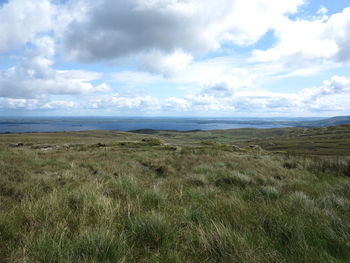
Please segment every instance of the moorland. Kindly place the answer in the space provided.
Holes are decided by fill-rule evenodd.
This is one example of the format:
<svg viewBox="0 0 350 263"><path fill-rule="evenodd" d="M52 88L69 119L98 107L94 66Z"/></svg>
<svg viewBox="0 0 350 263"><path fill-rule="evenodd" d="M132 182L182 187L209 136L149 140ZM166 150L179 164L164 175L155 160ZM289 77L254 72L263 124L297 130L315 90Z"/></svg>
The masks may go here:
<svg viewBox="0 0 350 263"><path fill-rule="evenodd" d="M350 262L350 124L319 128L251 129L242 129L182 132L170 131L140 130L132 132L96 131L49 133L0 134L0 262L251 262L299 263L304 262Z"/></svg>

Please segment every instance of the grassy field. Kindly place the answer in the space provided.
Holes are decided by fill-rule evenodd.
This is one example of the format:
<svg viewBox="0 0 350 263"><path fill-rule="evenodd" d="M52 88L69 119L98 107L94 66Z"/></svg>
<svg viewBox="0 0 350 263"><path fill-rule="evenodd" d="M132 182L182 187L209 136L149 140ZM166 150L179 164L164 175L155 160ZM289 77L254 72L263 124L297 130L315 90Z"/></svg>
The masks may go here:
<svg viewBox="0 0 350 263"><path fill-rule="evenodd" d="M280 262L350 263L350 125L325 128L305 129L300 128L259 130L249 129L204 132L142 131L135 133L100 131L39 134L0 134L0 262L205 262Z"/></svg>
<svg viewBox="0 0 350 263"><path fill-rule="evenodd" d="M189 144L194 145L199 143L208 142L233 145L244 147L251 145L260 145L265 149L271 151L284 151L291 154L308 155L350 156L350 125L341 125L322 128L294 128L272 129L237 129L221 130L205 131L187 132L165 131L141 130L136 132L140 134L151 134L159 137L171 143L188 145Z"/></svg>

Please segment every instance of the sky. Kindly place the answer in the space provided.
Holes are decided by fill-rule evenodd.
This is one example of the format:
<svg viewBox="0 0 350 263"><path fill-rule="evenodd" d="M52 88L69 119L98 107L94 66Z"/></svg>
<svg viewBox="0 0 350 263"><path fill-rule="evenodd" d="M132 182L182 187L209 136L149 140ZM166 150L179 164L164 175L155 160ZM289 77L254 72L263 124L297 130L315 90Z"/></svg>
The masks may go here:
<svg viewBox="0 0 350 263"><path fill-rule="evenodd" d="M350 115L350 0L126 0L0 0L0 116L204 116L227 117L323 117L343 115Z"/></svg>

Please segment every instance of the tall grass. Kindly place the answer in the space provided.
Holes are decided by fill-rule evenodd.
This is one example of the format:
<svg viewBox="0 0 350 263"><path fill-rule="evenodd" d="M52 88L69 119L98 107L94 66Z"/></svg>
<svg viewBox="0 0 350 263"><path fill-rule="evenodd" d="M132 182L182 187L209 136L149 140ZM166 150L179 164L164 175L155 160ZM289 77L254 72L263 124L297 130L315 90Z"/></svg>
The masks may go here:
<svg viewBox="0 0 350 263"><path fill-rule="evenodd" d="M154 139L142 141L143 137L133 137L127 134L104 133L105 138L92 134L83 133L83 137L61 137L55 134L37 138L29 135L31 144L57 145L52 149L43 151L40 147L9 147L7 141L0 145L0 262L167 262L284 262L289 263L312 262L350 262L350 183L347 170L349 165L348 159L327 157L311 158L273 154L263 151L248 150L234 151L213 143L187 145L166 145ZM74 142L74 138L79 139L79 145L66 147L61 145ZM132 137L120 144L120 137L124 139ZM25 144L30 140L22 136ZM104 147L96 146L99 142Z"/></svg>

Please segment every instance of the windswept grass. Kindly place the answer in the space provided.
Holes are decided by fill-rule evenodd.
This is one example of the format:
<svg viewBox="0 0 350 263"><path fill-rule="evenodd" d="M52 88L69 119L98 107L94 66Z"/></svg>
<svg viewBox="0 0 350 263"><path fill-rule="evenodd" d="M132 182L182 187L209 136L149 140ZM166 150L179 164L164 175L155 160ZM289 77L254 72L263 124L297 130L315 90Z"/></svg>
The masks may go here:
<svg viewBox="0 0 350 263"><path fill-rule="evenodd" d="M0 135L0 263L21 262L230 262L268 263L334 262L347 263L350 259L350 182L348 157L331 156L321 157L279 154L261 149L242 145L238 149L219 139L204 143L192 137L192 143L176 143L177 136L159 139L156 134L146 135L111 132L10 135ZM192 136L205 136L202 131ZM24 145L16 146L20 142Z"/></svg>

